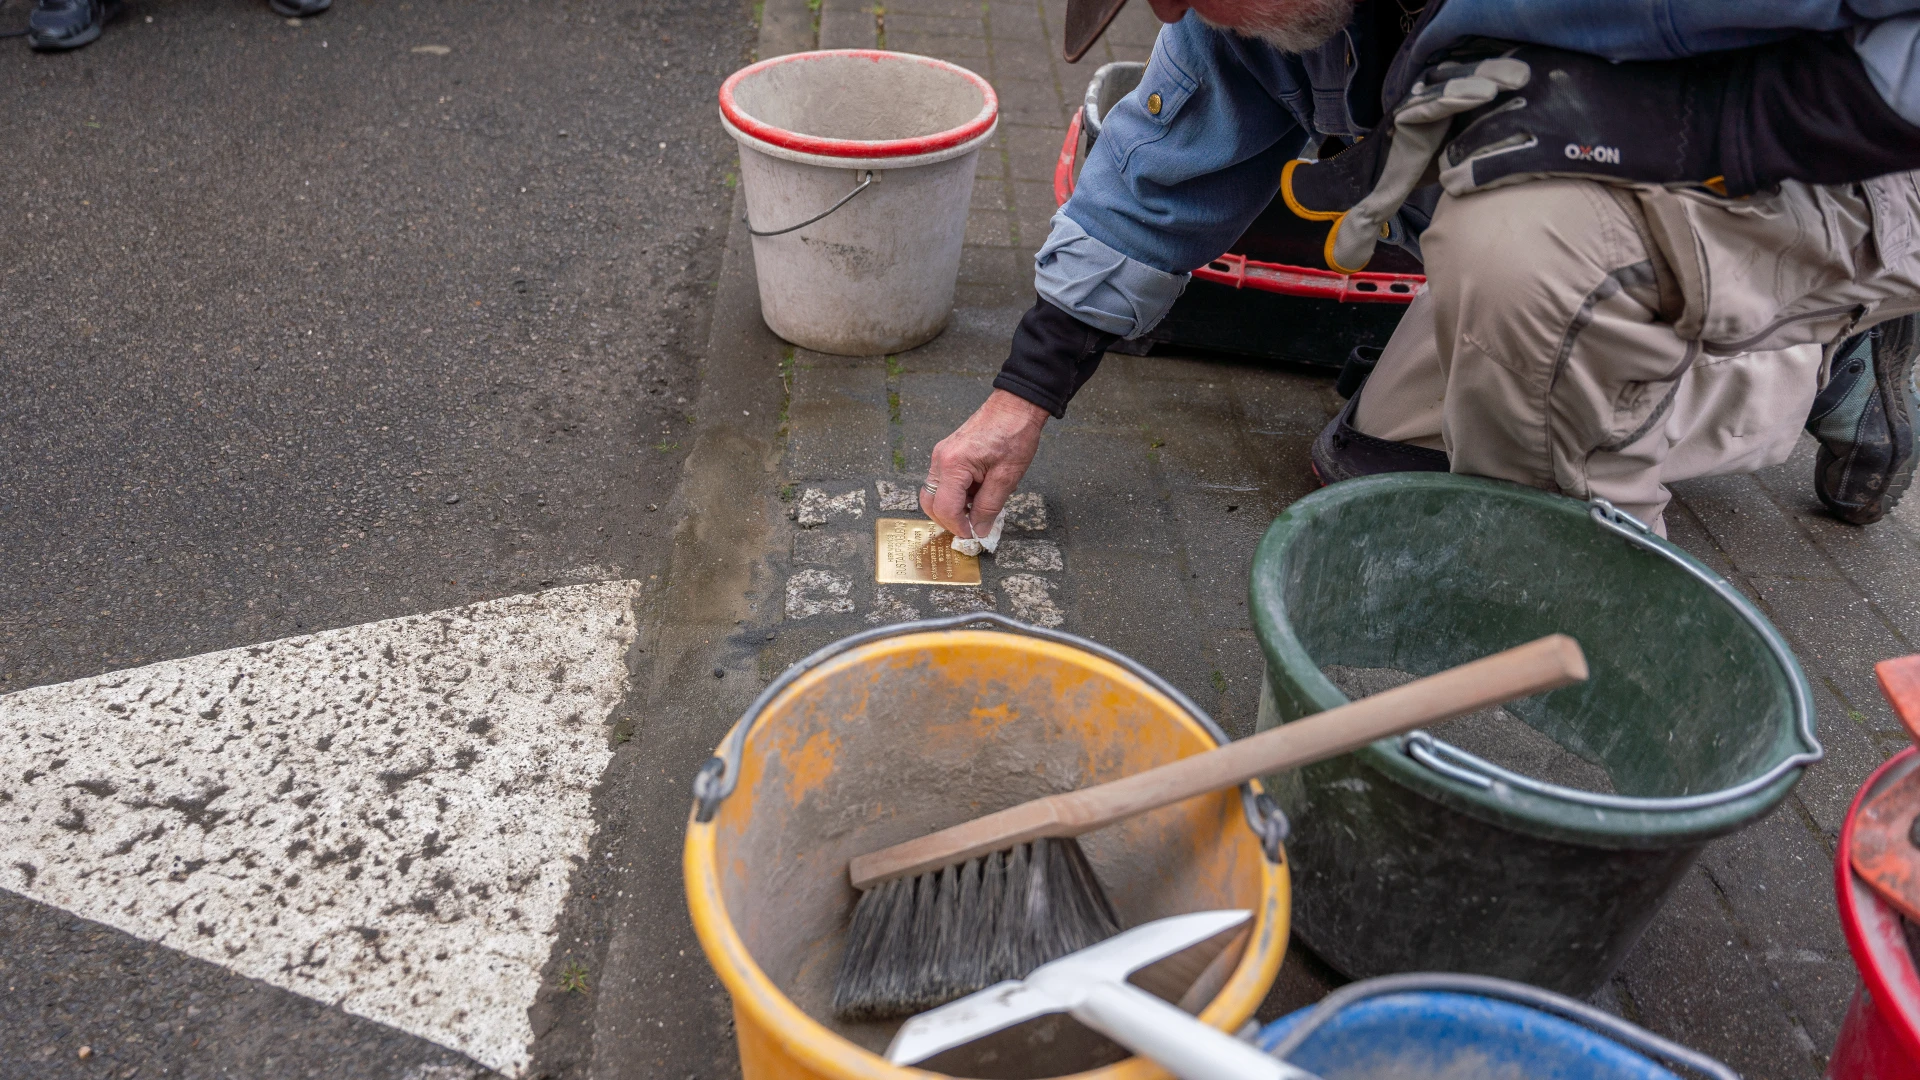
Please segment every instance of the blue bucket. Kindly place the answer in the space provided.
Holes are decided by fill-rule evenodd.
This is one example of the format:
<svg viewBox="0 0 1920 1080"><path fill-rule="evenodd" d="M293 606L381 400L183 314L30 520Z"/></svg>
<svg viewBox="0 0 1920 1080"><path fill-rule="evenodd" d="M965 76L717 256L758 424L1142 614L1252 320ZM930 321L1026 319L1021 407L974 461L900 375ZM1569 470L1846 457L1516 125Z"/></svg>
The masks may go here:
<svg viewBox="0 0 1920 1080"><path fill-rule="evenodd" d="M1461 975L1417 974L1382 977L1348 985L1313 1007L1297 1011L1269 1024L1256 1037L1257 1046L1325 1080L1681 1080L1698 1075L1721 1080L1739 1080L1728 1067L1576 1000L1507 980Z"/></svg>

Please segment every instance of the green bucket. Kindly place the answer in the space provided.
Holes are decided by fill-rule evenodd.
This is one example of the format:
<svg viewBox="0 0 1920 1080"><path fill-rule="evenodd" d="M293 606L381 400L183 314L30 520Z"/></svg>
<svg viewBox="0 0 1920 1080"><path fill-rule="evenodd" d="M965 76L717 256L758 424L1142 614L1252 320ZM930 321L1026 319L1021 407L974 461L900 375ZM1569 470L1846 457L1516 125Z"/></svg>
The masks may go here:
<svg viewBox="0 0 1920 1080"><path fill-rule="evenodd" d="M1355 979L1408 970L1458 971L1515 979L1576 996L1591 995L1613 973L1708 839L1735 831L1769 813L1820 755L1808 684L1781 636L1747 600L1709 569L1601 500L1590 504L1479 478L1427 473L1377 476L1335 484L1293 504L1269 529L1254 559L1250 604L1267 663L1258 727L1263 730L1348 701L1322 668L1369 669L1424 676L1556 631L1572 635L1587 652L1590 681L1508 706L1506 746L1537 740L1603 782L1581 788L1495 764L1429 732L1418 732L1270 779L1268 788L1291 818L1296 931L1304 942L1336 969Z"/></svg>

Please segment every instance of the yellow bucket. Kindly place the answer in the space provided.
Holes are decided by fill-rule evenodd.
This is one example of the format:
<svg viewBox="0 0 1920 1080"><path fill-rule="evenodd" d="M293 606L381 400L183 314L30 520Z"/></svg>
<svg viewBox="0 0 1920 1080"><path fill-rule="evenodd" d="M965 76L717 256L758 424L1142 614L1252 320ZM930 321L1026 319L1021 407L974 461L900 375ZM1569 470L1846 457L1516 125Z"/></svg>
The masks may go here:
<svg viewBox="0 0 1920 1080"><path fill-rule="evenodd" d="M892 1065L880 1056L898 1023L847 1024L834 1018L828 1006L856 896L845 871L851 857L1032 798L1116 778L1211 748L1226 740L1206 714L1157 676L1120 654L1073 636L982 613L884 628L838 642L792 667L747 711L700 774L683 857L690 912L705 953L732 996L742 1073L747 1080L894 1080L930 1073ZM1185 1004L1218 1030L1235 1031L1251 1018L1279 970L1289 934L1289 880L1281 845L1285 820L1252 785L1180 803L1081 838L1125 927L1189 911L1242 907L1256 912L1251 934L1236 938L1187 993ZM1065 1018L1050 1017L927 1062L961 1076L1020 1078L1072 1074L1100 1080L1157 1080L1168 1074ZM1014 633L964 629L986 621Z"/></svg>

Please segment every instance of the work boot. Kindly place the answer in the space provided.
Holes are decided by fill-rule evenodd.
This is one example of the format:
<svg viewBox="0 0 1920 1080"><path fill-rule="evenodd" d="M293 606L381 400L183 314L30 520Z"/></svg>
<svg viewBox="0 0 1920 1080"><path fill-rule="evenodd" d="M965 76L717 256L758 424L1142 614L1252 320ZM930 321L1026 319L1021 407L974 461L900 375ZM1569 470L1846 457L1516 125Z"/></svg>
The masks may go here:
<svg viewBox="0 0 1920 1080"><path fill-rule="evenodd" d="M29 17L27 37L31 48L38 51L65 51L83 46L99 38L106 21L119 13L120 0L38 0Z"/></svg>
<svg viewBox="0 0 1920 1080"><path fill-rule="evenodd" d="M1920 409L1920 390L1915 387L1915 353L1920 350L1920 316L1910 315L1884 323L1843 343L1835 354L1828 383L1816 397L1806 427L1819 442L1814 479L1815 491L1824 505L1841 520L1862 526L1879 520L1896 505L1910 484L1916 461L1915 418Z"/></svg>
<svg viewBox="0 0 1920 1080"><path fill-rule="evenodd" d="M1448 456L1444 451L1383 439L1360 432L1351 425L1366 377L1380 353L1379 349L1362 346L1355 349L1343 368L1336 390L1349 396L1346 405L1323 430L1310 447L1310 463L1316 477L1323 486L1356 477L1381 473L1426 471L1447 472L1450 468Z"/></svg>
<svg viewBox="0 0 1920 1080"><path fill-rule="evenodd" d="M327 10L331 4L331 0L269 0L269 6L277 14L291 18L312 16Z"/></svg>

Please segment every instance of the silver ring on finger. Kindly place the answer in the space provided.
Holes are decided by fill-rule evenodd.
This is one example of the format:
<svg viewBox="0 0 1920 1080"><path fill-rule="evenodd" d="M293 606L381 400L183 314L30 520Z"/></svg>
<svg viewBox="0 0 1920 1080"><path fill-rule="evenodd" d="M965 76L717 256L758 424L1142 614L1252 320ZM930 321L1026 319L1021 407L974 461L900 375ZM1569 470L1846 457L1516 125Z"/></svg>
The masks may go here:
<svg viewBox="0 0 1920 1080"><path fill-rule="evenodd" d="M937 494L938 481L930 478L923 482L923 488L928 494L932 495Z"/></svg>

